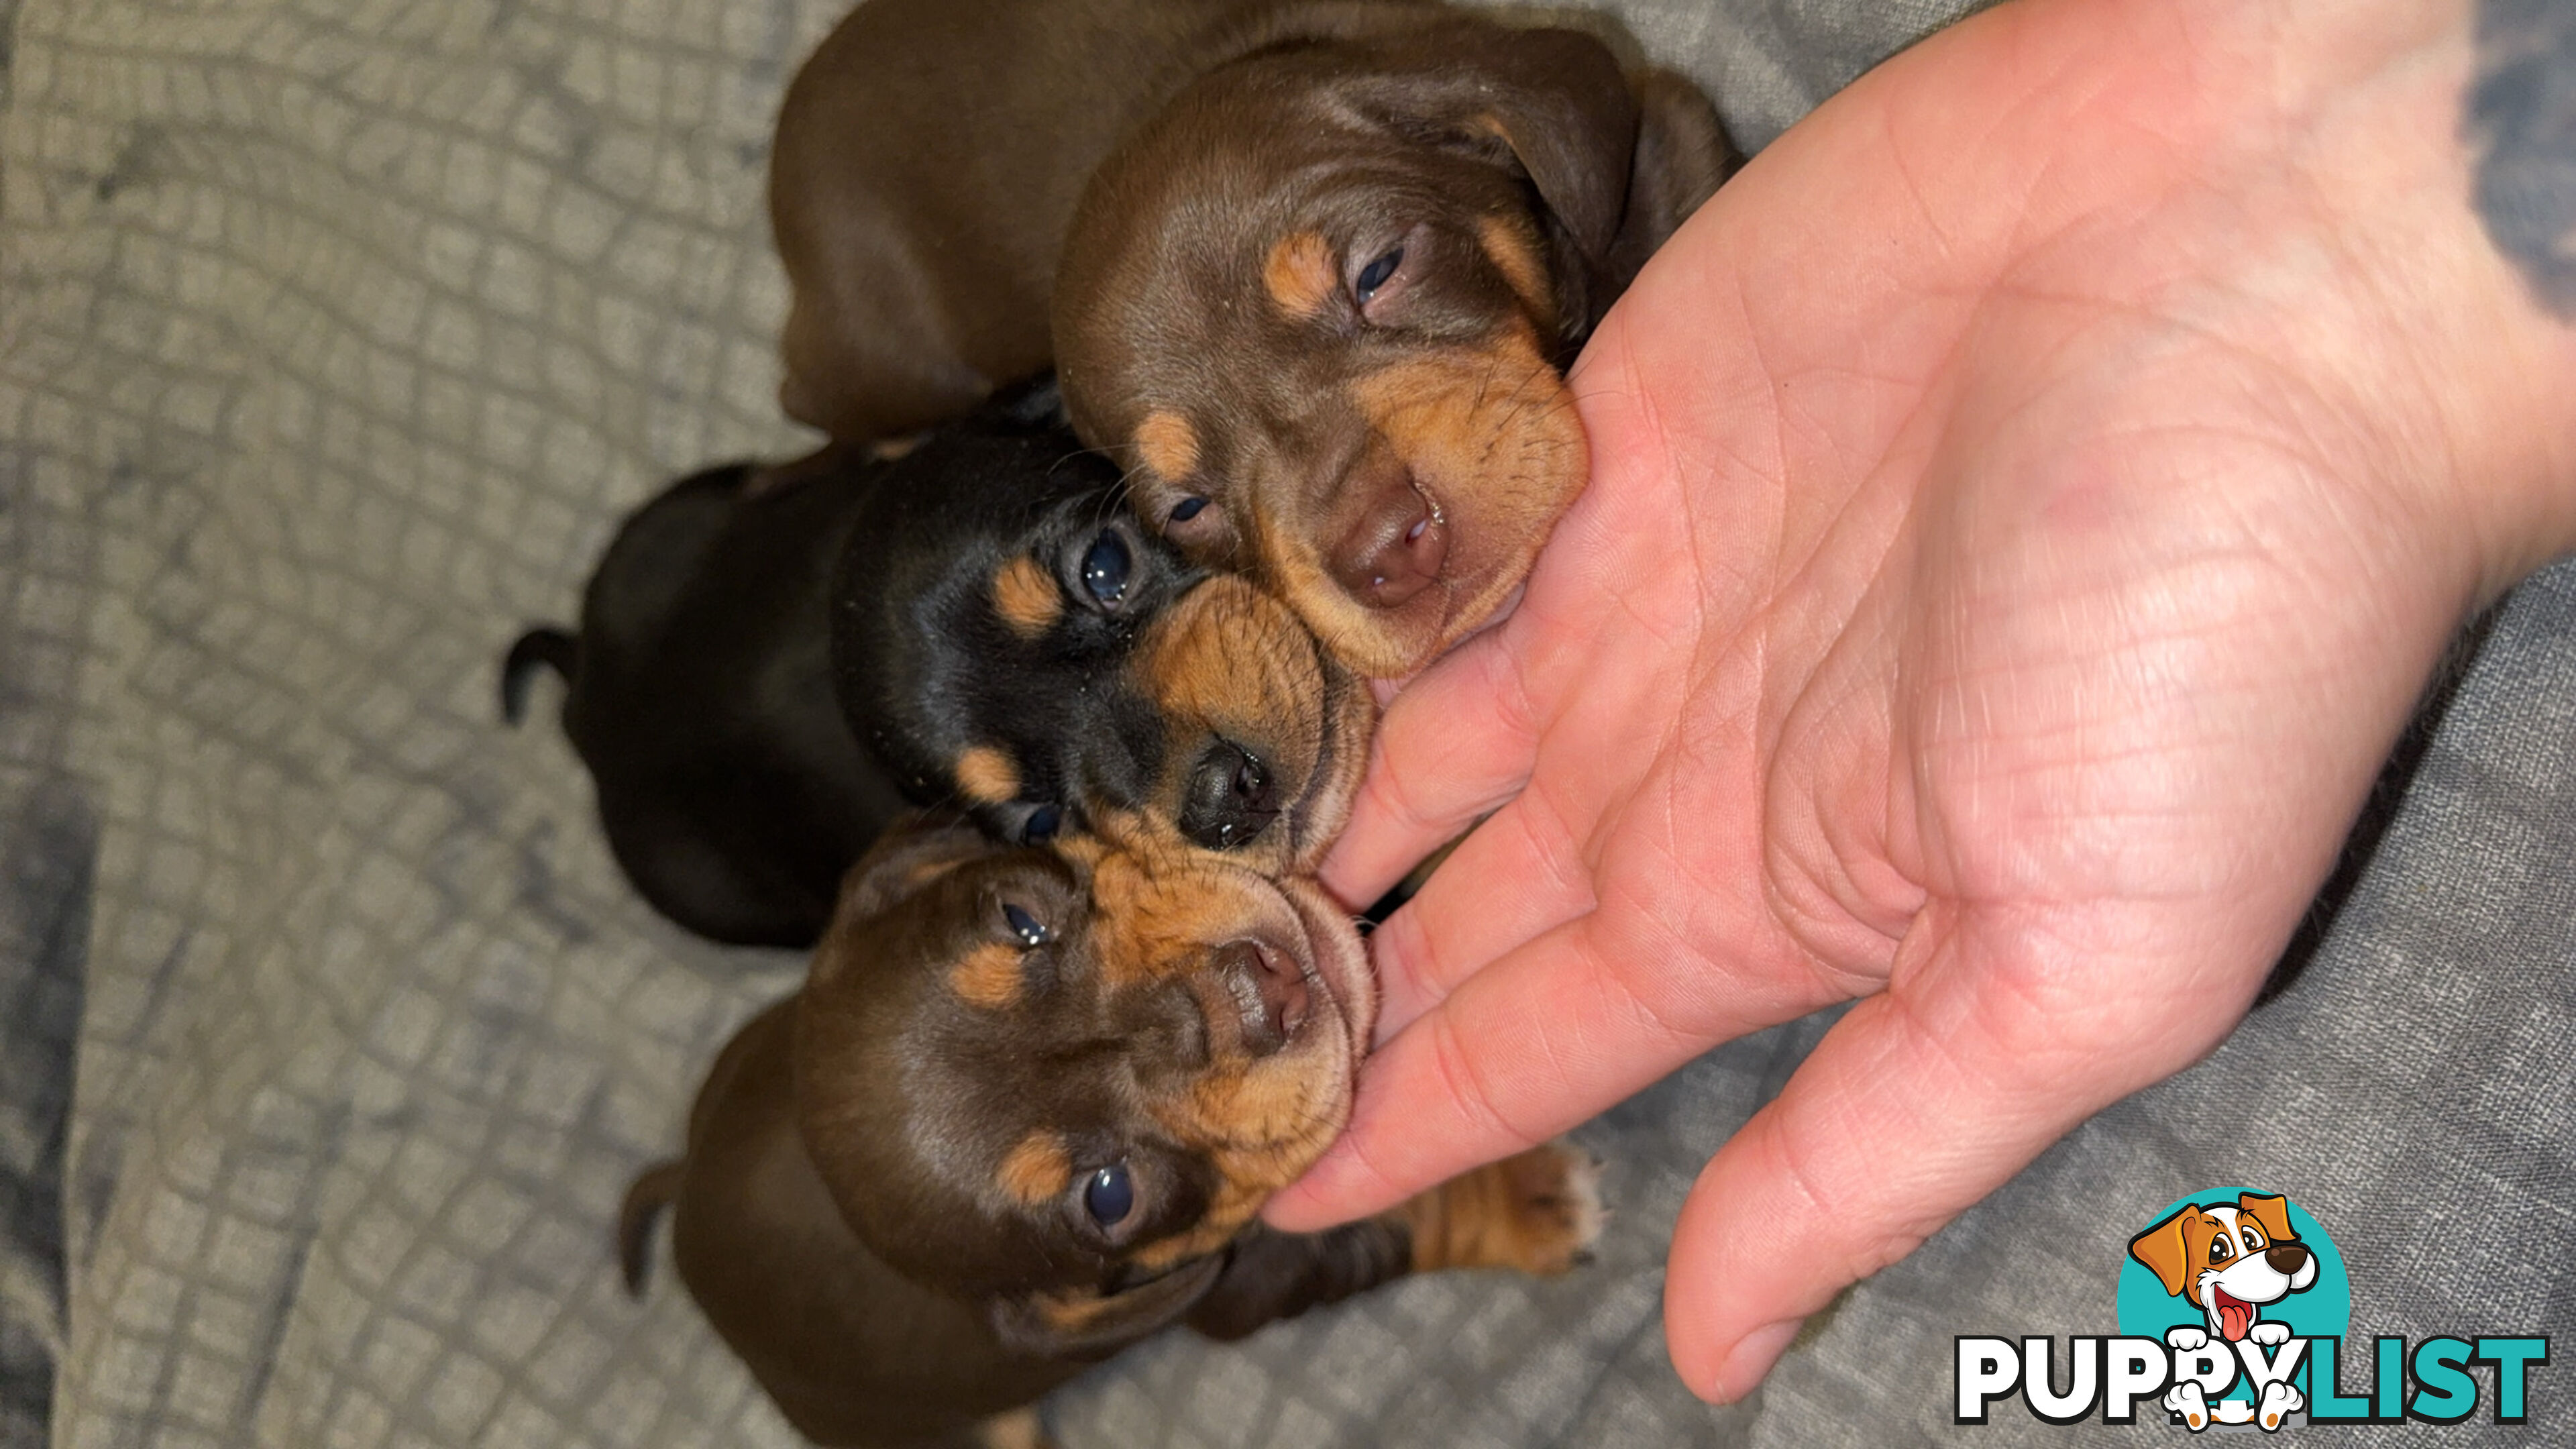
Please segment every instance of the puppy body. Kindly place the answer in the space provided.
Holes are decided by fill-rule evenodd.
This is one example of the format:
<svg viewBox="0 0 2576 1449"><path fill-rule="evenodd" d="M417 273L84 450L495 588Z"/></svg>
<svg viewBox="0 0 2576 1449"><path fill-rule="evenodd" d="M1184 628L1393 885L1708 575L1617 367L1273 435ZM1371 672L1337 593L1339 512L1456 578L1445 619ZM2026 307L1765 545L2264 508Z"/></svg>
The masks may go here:
<svg viewBox="0 0 2576 1449"><path fill-rule="evenodd" d="M623 870L658 912L718 942L789 947L809 945L828 916L841 876L905 805L896 783L858 748L832 698L825 592L869 472L851 455L828 453L781 470L740 463L705 471L676 483L624 523L585 590L579 637L542 629L522 637L503 669L503 713L515 723L523 709L531 672L542 664L562 670L568 682L562 725L593 777L604 832Z"/></svg>
<svg viewBox="0 0 2576 1449"><path fill-rule="evenodd" d="M1639 266L1735 163L1712 108L1686 80L1658 70L1628 74L1599 39L1567 30L1513 30L1478 12L1411 0L870 0L826 40L795 81L781 116L770 201L793 298L783 341L786 410L846 440L883 437L959 412L1001 380L1059 358L1077 430L1132 465L1141 514L1205 562L1260 573L1347 664L1375 674L1406 673L1493 615L1588 472L1560 369Z"/></svg>
<svg viewBox="0 0 2576 1449"><path fill-rule="evenodd" d="M1373 1017L1373 987L1350 923L1309 887L1269 885L1211 855L1175 867L1081 840L1053 852L1001 848L958 826L926 822L898 830L855 870L805 991L754 1019L720 1055L692 1112L686 1158L640 1176L621 1215L620 1246L630 1285L640 1288L652 1213L674 1203L673 1254L689 1291L799 1430L823 1445L957 1445L1106 1354L1176 1322L1225 1339L1415 1270L1488 1265L1554 1273L1572 1265L1598 1226L1587 1163L1560 1148L1524 1154L1369 1221L1310 1237L1272 1233L1253 1220L1262 1199L1313 1161L1347 1116L1351 1078Z"/></svg>
<svg viewBox="0 0 2576 1449"><path fill-rule="evenodd" d="M1064 231L1086 177L1120 134L1188 74L1187 56L1233 49L1235 32L1280 6L1273 0L867 0L834 29L800 70L783 101L771 166L772 225L794 296L782 339L784 411L839 438L864 440L910 433L963 413L997 386L1048 366L1047 306Z"/></svg>

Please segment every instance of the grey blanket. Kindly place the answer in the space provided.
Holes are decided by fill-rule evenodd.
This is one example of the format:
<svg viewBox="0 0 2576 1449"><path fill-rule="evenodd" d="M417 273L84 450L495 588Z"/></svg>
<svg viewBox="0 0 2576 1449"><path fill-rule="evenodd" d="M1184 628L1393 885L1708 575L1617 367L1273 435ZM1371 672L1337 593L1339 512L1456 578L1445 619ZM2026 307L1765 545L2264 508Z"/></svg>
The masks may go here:
<svg viewBox="0 0 2576 1449"><path fill-rule="evenodd" d="M640 1306L618 1290L606 1227L625 1180L676 1145L684 1103L731 1026L795 981L798 961L695 944L651 917L614 873L573 756L550 728L507 733L492 718L496 652L526 620L563 617L615 518L672 475L717 457L796 446L773 405L781 286L760 203L768 126L783 81L840 7L785 0L0 0L7 87L0 136L0 1443L73 1446L780 1445L794 1440L667 1276ZM1895 1444L1948 1433L1951 1335L2105 1332L2124 1238L2180 1192L2242 1181L2287 1192L2334 1227L2353 1268L2356 1332L2568 1330L2576 1040L2576 571L2525 588L2477 665L2382 850L2299 984L2207 1063L2102 1115L1921 1251L1846 1297L1746 1406L1709 1410L1671 1378L1657 1323L1664 1238L1696 1166L1792 1069L1822 1025L1806 1022L1724 1048L1586 1129L1617 1213L1597 1265L1544 1286L1483 1274L1412 1282L1223 1348L1175 1335L1119 1359L1048 1405L1068 1445ZM1622 8L1650 54L1698 74L1743 140L1758 145L1872 60L1962 7L1956 0L1636 0ZM2535 1372L2533 1441L2570 1437L2562 1366ZM2008 1408L1980 1440L2055 1445L2068 1437Z"/></svg>

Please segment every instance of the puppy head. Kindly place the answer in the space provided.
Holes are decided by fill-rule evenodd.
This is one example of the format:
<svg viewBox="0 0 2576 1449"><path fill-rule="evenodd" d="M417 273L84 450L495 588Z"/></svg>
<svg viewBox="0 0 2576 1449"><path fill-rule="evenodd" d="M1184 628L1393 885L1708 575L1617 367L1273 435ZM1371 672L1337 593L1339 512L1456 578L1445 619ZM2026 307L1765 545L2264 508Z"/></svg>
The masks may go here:
<svg viewBox="0 0 2576 1449"><path fill-rule="evenodd" d="M2202 1308L2230 1341L2244 1338L2260 1306L2311 1286L2318 1270L2313 1254L2295 1235L2284 1197L2247 1193L2234 1204L2187 1205L2132 1239L2130 1253L2157 1275L2166 1291Z"/></svg>
<svg viewBox="0 0 2576 1449"><path fill-rule="evenodd" d="M853 1230L889 1263L923 1283L991 1303L1004 1342L1052 1357L1105 1350L1171 1320L1212 1282L1224 1248L1270 1194L1306 1169L1347 1120L1355 1070L1374 1022L1374 987L1350 921L1309 885L1277 885L1205 851L1151 854L1077 837L1046 850L958 841L952 830L934 850L884 848L854 872L797 1008L795 1067L799 1121L811 1156Z"/></svg>
<svg viewBox="0 0 2576 1449"><path fill-rule="evenodd" d="M1137 511L1200 560L1254 571L1275 586L1340 657L1368 674L1405 674L1488 619L1522 580L1547 532L1587 481L1586 443L1560 370L1620 281L1604 273L1622 221L1638 124L1637 104L1609 51L1586 35L1461 20L1393 36L1284 45L1211 72L1131 137L1093 176L1072 224L1055 292L1054 333L1068 411L1081 435L1129 463Z"/></svg>
<svg viewBox="0 0 2576 1449"><path fill-rule="evenodd" d="M1117 504L1118 473L1059 428L1028 432L955 430L935 436L889 467L843 558L834 590L833 649L836 686L850 726L918 800L954 800L998 838L1036 844L1116 814L1168 842L1225 851L1272 873L1310 868L1339 828L1358 783L1373 706L1361 681L1327 654L1290 610L1236 578L1208 576Z"/></svg>

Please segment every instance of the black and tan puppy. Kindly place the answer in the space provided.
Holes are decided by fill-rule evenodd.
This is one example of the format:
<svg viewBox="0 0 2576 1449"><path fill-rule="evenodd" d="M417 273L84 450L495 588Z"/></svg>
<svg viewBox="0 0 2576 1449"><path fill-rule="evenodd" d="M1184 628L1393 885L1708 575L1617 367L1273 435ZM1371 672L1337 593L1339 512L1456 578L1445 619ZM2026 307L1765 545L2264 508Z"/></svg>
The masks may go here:
<svg viewBox="0 0 2576 1449"><path fill-rule="evenodd" d="M692 1295L798 1429L822 1445L960 1445L1099 1357L1175 1322L1228 1338L1414 1270L1488 1265L1551 1273L1571 1266L1598 1226L1587 1162L1551 1147L1474 1174L1381 1218L1307 1238L1273 1234L1253 1222L1260 1203L1311 1163L1343 1125L1374 1015L1374 985L1348 919L1307 883L1276 884L1203 851L1168 860L1074 838L1052 849L998 847L970 830L926 822L894 835L853 874L805 990L747 1025L715 1063L691 1115L686 1158L639 1177L620 1217L621 1252L632 1284L642 1283L646 1228L662 1203L676 1204L672 1251Z"/></svg>
<svg viewBox="0 0 2576 1449"><path fill-rule="evenodd" d="M687 928L723 942L803 947L821 932L841 877L903 803L963 803L991 833L1015 841L1117 822L1161 839L1235 853L1264 871L1308 869L1343 821L1363 761L1372 705L1359 681L1330 660L1288 610L1233 578L1208 576L1116 505L1116 468L1078 448L1042 385L1016 390L887 462L841 447L777 469L738 464L685 479L626 522L587 587L579 636L545 628L521 638L503 667L504 715L518 719L535 669L552 664L569 679L563 725L594 778L602 823L618 861L653 906Z"/></svg>
<svg viewBox="0 0 2576 1449"><path fill-rule="evenodd" d="M1272 874L1310 870L1347 816L1374 710L1364 683L1326 652L1290 610L1235 576L1210 576L1117 507L1117 470L1063 433L944 429L895 464L864 506L833 591L833 654L842 703L852 727L923 803L957 802L999 839L1040 842L1060 830L1124 828L1235 854ZM1014 486L933 487L958 477L1008 481ZM883 547L883 540L938 538L938 547Z"/></svg>
<svg viewBox="0 0 2576 1449"><path fill-rule="evenodd" d="M1646 257L1717 184L1733 160L1711 107L1688 83L1661 71L1626 72L1600 40L1574 31L1513 29L1477 12L1400 0L868 0L822 44L784 103L772 171L772 217L794 297L783 341L787 411L844 439L885 437L961 411L1001 380L1059 359L1079 432L1137 466L1140 512L1203 561L1262 573L1345 661L1375 674L1405 672L1491 616L1587 475L1583 443L1558 371Z"/></svg>

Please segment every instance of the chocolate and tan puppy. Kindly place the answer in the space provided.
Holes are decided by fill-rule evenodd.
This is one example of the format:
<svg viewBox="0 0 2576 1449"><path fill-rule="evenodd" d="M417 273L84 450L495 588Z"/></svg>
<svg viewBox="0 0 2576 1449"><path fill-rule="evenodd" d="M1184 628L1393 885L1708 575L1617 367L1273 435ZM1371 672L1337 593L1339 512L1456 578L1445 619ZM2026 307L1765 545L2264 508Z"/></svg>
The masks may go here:
<svg viewBox="0 0 2576 1449"><path fill-rule="evenodd" d="M1582 435L1562 386L1561 367L1654 248L1713 190L1734 160L1710 106L1688 83L1661 71L1628 72L1598 38L1568 29L1515 29L1478 12L1400 0L868 0L828 38L795 81L782 112L772 178L772 217L794 295L783 341L787 411L848 440L901 434L962 410L1000 381L1059 359L1076 429L1135 468L1140 513L1202 560L1262 575L1351 666L1382 675L1409 671L1493 614L1587 475Z"/></svg>
<svg viewBox="0 0 2576 1449"><path fill-rule="evenodd" d="M1274 883L1204 851L1166 857L1073 837L1049 849L997 846L966 827L925 820L898 830L852 873L805 990L751 1021L717 1059L691 1115L686 1158L646 1172L628 1193L619 1233L630 1285L641 1288L651 1217L674 1204L673 1252L688 1290L798 1430L822 1445L902 1446L989 1443L1032 1427L1010 1413L1115 1349L1177 1322L1226 1339L1412 1271L1489 1265L1550 1274L1571 1267L1598 1229L1588 1161L1552 1146L1474 1173L1382 1217L1315 1236L1277 1235L1254 1221L1260 1203L1311 1163L1343 1126L1375 1011L1374 984L1348 918L1308 883Z"/></svg>

